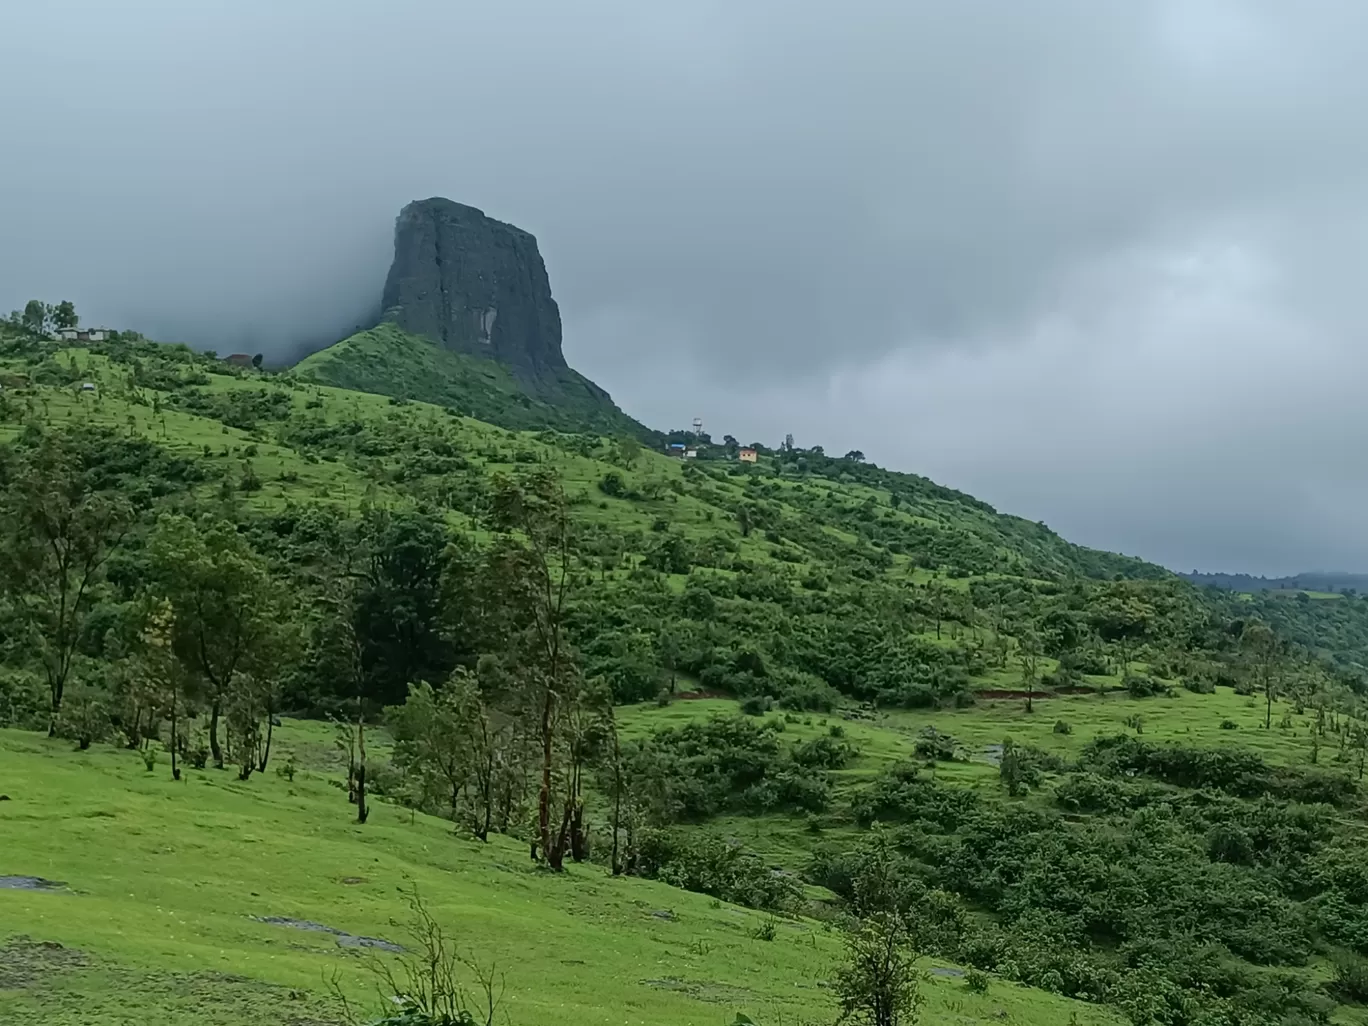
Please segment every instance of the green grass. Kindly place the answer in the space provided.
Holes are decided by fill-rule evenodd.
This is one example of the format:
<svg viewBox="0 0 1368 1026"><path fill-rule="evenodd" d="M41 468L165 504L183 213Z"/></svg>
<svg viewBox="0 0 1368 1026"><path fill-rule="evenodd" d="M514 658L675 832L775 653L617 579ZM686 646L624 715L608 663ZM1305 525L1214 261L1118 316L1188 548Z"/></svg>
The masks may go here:
<svg viewBox="0 0 1368 1026"><path fill-rule="evenodd" d="M597 430L607 433L649 434L644 428L619 411L606 394L571 370L541 395L530 394L500 363L444 349L430 339L410 334L387 322L352 336L305 358L295 369L302 378L347 389L424 401L456 410L469 416L515 429L554 428L565 430Z"/></svg>
<svg viewBox="0 0 1368 1026"><path fill-rule="evenodd" d="M1272 730L1264 730L1264 702L1223 688L1213 695L1176 691L1172 697L1132 698L1122 692L1037 698L1031 714L1020 699L983 700L962 710L889 710L870 715L849 710L833 714L768 712L762 719L783 721L783 740L795 743L822 735L836 725L860 752L851 765L832 774L837 810L857 790L895 762L914 761L939 780L1000 799L1004 795L991 749L1007 738L1066 757L1076 757L1094 738L1136 733L1126 720L1139 715L1142 739L1202 748L1238 746L1276 764L1311 765L1314 713L1297 714L1293 704L1275 699ZM789 815L723 816L697 828L737 838L776 863L800 871L816 845L836 840L850 841L859 831L842 813L811 818ZM654 731L717 715L738 714L739 702L719 698L679 700L664 708L648 702L616 711L623 738L643 738ZM914 750L919 734L928 726L953 736L959 744L960 759L927 766ZM1352 773L1356 765L1351 751L1347 762L1336 762L1337 749L1327 742L1317 752L1318 764ZM1060 719L1070 724L1070 733L1056 733L1053 728ZM1048 788L1030 800L1047 801ZM1236 723L1235 730L1220 727L1225 721Z"/></svg>
<svg viewBox="0 0 1368 1026"><path fill-rule="evenodd" d="M454 835L449 823L377 802L365 827L350 822L353 811L332 781L327 731L317 725L288 723L277 739L278 762L294 749L303 768L292 784L271 772L240 784L231 773L189 770L185 782L173 783L165 764L148 774L135 753L99 746L84 754L34 734L0 730L0 787L12 800L0 804L0 874L30 874L67 882L69 889L47 892L0 890L0 945L15 934L66 946L64 953L0 950L0 1022L75 1025L218 1023L235 1026L327 1019L325 980L334 974L352 1000L375 1000L362 958L325 935L262 924L253 916L284 916L312 920L360 935L403 941L404 888L412 881L462 945L497 963L506 974L509 1022L551 1026L595 1023L706 1026L728 1022L741 1010L763 1024L830 1019L834 1009L824 985L840 952L839 935L810 920L784 920L772 943L751 935L766 916L652 882L612 878L599 865L576 865L560 877L531 866L524 846L497 836L488 846ZM1076 1013L1082 1025L1120 1022L1105 1010L995 980L987 995L972 995L956 979L931 978L926 1022L965 1024L1001 1021L1052 1026Z"/></svg>
<svg viewBox="0 0 1368 1026"><path fill-rule="evenodd" d="M984 749L1007 738L1066 756L1075 756L1094 738L1136 732L1126 721L1138 715L1143 739L1203 748L1236 747L1254 752L1273 763L1309 765L1313 754L1314 709L1297 714L1295 704L1279 698L1272 705L1272 729L1264 730L1265 708L1262 696L1242 696L1227 688L1218 688L1215 694L1197 694L1177 689L1170 697L1133 698L1123 692L1037 697L1029 714L1022 699L983 699L964 709L880 711L871 718L850 718L851 714L767 713L767 719L786 719L784 736L798 741L824 733L834 723L862 750L853 767L837 775L869 776L896 759L912 758L915 739L926 726L952 735L961 742L969 764L991 768ZM678 701L663 709L650 702L617 711L624 736L631 737L712 715L737 713L739 704L721 698ZM1322 743L1317 761L1331 767L1336 749ZM1062 720L1070 725L1070 733L1055 733L1055 724ZM1226 720L1235 724L1234 730L1221 727Z"/></svg>

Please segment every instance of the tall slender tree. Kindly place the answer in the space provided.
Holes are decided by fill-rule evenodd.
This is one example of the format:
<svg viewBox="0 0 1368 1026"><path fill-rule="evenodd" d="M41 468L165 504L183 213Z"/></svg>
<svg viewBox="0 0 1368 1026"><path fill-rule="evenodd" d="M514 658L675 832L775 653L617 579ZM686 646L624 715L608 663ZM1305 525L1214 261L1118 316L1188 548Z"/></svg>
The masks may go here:
<svg viewBox="0 0 1368 1026"><path fill-rule="evenodd" d="M540 753L540 784L538 793L537 832L542 856L552 869L559 871L569 850L576 793L572 782L564 792L561 785L574 774L566 759L566 725L579 691L578 673L567 638L566 621L567 605L574 578L574 553L566 495L557 477L542 469L515 480L503 476L495 480L491 508L494 527L507 533L508 541L491 560L514 620L521 628L510 639L520 647L526 713L534 724Z"/></svg>
<svg viewBox="0 0 1368 1026"><path fill-rule="evenodd" d="M1265 729L1271 729L1272 703L1280 685L1284 662L1284 647L1268 625L1258 621L1250 621L1241 632L1241 649L1253 687L1262 693L1265 699Z"/></svg>

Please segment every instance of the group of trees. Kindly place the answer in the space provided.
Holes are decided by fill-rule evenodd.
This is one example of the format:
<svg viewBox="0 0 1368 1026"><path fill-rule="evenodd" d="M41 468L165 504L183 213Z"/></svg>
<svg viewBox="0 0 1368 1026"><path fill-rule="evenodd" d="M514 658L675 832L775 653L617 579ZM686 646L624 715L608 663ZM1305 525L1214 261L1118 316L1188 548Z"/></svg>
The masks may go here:
<svg viewBox="0 0 1368 1026"><path fill-rule="evenodd" d="M347 728L352 757L350 794L363 821L366 814L366 730L391 706L402 766L411 771L420 802L444 788L452 816L476 807L475 833L528 827L515 817L531 784L534 850L554 869L585 854L584 792L587 762L612 729L611 698L603 684L584 678L566 626L578 561L564 493L554 476L537 471L498 481L485 522L495 539L482 549L430 512L371 509L355 520L326 515L267 526L235 522L192 503L176 510L128 502L114 468L128 446L101 432L57 434L33 430L4 451L0 467L0 568L3 572L3 642L12 661L31 655L47 686L44 717L50 733L70 736L84 746L117 733L138 748L159 737L171 751L173 776L187 757L235 767L243 780L268 767L274 722L285 706L330 714Z"/></svg>
<svg viewBox="0 0 1368 1026"><path fill-rule="evenodd" d="M34 334L45 335L57 330L76 327L80 321L72 303L65 300L53 305L34 299L29 300L22 311L14 311L9 314L7 319L10 325L22 328Z"/></svg>
<svg viewBox="0 0 1368 1026"><path fill-rule="evenodd" d="M169 724L174 774L191 741L182 726L194 709L206 708L208 750L219 767L230 751L244 778L269 760L270 720L278 710L279 687L292 656L292 624L282 588L232 525L212 517L165 512L155 518L136 508L117 489L100 486L106 453L97 438L39 433L5 452L0 465L0 567L4 590L4 639L7 649L33 653L47 687L46 717L49 733L69 733L85 747L119 727L131 745L140 746L163 720ZM109 581L115 574L129 583L120 597ZM68 701L74 683L77 701Z"/></svg>

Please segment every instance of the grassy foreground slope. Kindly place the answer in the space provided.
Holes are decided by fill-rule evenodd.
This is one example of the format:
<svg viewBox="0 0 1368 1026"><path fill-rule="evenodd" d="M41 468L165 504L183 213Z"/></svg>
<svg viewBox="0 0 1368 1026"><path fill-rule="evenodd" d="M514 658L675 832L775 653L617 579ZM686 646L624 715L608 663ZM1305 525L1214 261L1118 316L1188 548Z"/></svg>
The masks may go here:
<svg viewBox="0 0 1368 1026"><path fill-rule="evenodd" d="M403 887L413 882L460 941L506 973L508 1021L553 1026L596 1023L701 1026L729 1023L740 1010L761 1023L829 1021L834 1009L825 988L840 950L839 934L807 919L783 919L772 942L755 937L767 916L653 882L609 877L601 866L576 866L560 877L531 866L524 846L497 836L487 846L454 834L445 821L381 803L365 828L351 824L344 794L334 785L327 733L312 724L287 723L278 741L303 767L292 783L272 773L241 784L224 772L190 770L178 785L163 772L147 773L135 753L100 746L76 755L67 744L16 731L0 731L0 813L0 873L39 876L68 885L53 891L0 890L0 1021L17 1026L221 1023L246 1026L333 1022L326 982L333 974L352 1000L375 1001L363 953L339 945L332 935L265 924L254 916L310 920L360 936L403 942ZM970 993L958 977L930 976L926 1021L961 1026L995 1021L1037 1026L1068 1022L1100 1026L1121 1021L1102 1009L998 981L983 995ZM3 945L16 934L63 945L63 951Z"/></svg>

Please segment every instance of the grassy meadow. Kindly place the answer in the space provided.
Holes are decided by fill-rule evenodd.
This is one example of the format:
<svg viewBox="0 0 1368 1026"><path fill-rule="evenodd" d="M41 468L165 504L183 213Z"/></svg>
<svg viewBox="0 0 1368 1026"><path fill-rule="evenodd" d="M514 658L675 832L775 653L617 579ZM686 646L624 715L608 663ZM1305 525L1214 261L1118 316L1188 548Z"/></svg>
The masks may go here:
<svg viewBox="0 0 1368 1026"><path fill-rule="evenodd" d="M413 884L462 946L498 966L508 981L504 1008L511 1023L715 1026L743 1012L760 1024L830 1021L834 1010L824 985L840 955L840 934L807 918L778 919L774 940L757 938L769 915L645 880L611 877L602 866L585 863L558 877L530 864L525 846L496 835L487 846L455 834L446 821L377 802L365 827L354 825L321 725L290 721L278 732L279 760L294 751L299 770L292 782L272 772L239 784L230 773L190 770L175 784L164 764L149 773L136 753L103 746L75 754L68 743L18 731L0 731L0 811L0 875L28 875L65 883L61 889L37 891L0 889L0 1023L73 1026L325 1023L338 1021L328 993L333 976L358 1008L381 1009L365 959L387 955L340 946L332 935L269 925L253 918L276 916L316 922L357 935L404 943L405 889ZM1110 1024L1121 1020L1104 1009L995 980L986 994L971 994L957 976L927 975L928 1023ZM20 936L62 945L61 951L13 943Z"/></svg>

